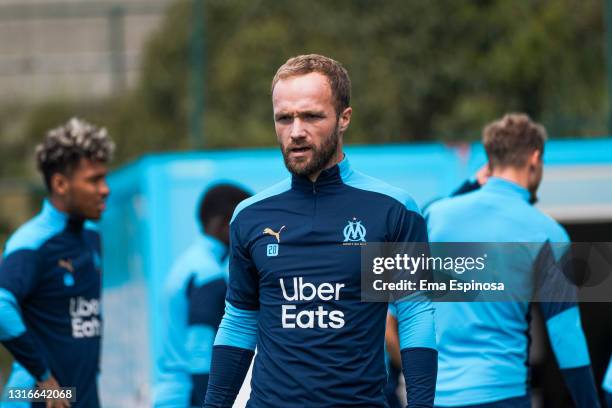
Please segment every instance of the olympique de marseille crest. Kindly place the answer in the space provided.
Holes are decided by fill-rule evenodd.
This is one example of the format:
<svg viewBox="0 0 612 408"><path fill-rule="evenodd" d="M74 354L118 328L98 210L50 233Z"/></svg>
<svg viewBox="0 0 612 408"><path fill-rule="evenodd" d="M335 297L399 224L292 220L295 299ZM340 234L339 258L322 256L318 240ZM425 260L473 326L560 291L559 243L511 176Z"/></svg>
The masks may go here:
<svg viewBox="0 0 612 408"><path fill-rule="evenodd" d="M343 228L344 241L345 243L350 242L366 242L366 228L362 225L361 221L360 221L353 217L353 219L348 221L347 225Z"/></svg>

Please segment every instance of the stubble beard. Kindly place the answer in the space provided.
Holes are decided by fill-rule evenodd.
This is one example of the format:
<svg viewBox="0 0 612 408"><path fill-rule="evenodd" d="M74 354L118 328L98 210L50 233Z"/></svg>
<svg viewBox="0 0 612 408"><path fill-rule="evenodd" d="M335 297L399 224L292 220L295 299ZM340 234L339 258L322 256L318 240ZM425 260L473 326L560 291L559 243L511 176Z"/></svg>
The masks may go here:
<svg viewBox="0 0 612 408"><path fill-rule="evenodd" d="M312 149L312 158L306 162L302 161L297 162L292 160L289 156L290 155L289 146L285 148L281 146L284 162L287 169L294 175L308 177L325 169L328 165L336 153L339 142L339 124L338 120L332 133L327 137L319 148L313 145L308 146ZM301 147L303 144L295 144L290 147Z"/></svg>

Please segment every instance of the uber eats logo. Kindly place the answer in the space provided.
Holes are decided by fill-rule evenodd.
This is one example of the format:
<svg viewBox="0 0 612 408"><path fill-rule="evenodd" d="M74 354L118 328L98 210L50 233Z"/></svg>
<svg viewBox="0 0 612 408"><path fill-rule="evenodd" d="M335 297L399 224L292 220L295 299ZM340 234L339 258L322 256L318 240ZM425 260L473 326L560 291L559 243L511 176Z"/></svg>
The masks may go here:
<svg viewBox="0 0 612 408"><path fill-rule="evenodd" d="M74 338L84 338L101 336L101 322L99 318L100 314L100 303L99 299L92 299L88 300L80 296L75 298L70 299L69 309L71 318L72 334Z"/></svg>
<svg viewBox="0 0 612 408"><path fill-rule="evenodd" d="M310 329L311 328L324 328L339 329L345 326L344 313L339 310L332 310L322 305L313 310L302 310L298 312L296 304L286 304L282 306L282 327L291 329L296 328ZM289 302L308 302L317 299L323 301L340 300L341 289L346 285L338 283L333 284L329 283L322 283L318 285L304 281L302 277L295 277L291 279L286 279L280 278L279 282L284 299Z"/></svg>

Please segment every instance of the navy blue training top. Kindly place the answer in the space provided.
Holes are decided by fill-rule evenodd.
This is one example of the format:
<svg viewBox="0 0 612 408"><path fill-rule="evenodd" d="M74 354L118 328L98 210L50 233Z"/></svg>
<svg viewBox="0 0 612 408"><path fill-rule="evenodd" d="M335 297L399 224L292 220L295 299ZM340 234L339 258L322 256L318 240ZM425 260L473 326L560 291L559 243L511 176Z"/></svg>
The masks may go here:
<svg viewBox="0 0 612 408"><path fill-rule="evenodd" d="M7 242L0 267L0 340L16 359L7 387L33 387L35 380L45 379L51 373L62 387L76 387L76 401L72 407L99 407L96 378L99 370L100 349L102 326L100 297L101 285L101 264L100 239L93 223L72 220L45 200L41 212L17 230Z"/></svg>
<svg viewBox="0 0 612 408"><path fill-rule="evenodd" d="M314 184L308 178L295 176L243 202L237 207L231 226L230 277L225 314L215 341L215 346L229 346L257 350L253 369L249 407L386 407L383 389L386 380L384 341L387 303L361 303L361 247L371 242L428 242L425 222L412 198L402 190L352 170L345 158L340 164L322 172ZM432 305L428 302L397 302L401 348L436 348Z"/></svg>

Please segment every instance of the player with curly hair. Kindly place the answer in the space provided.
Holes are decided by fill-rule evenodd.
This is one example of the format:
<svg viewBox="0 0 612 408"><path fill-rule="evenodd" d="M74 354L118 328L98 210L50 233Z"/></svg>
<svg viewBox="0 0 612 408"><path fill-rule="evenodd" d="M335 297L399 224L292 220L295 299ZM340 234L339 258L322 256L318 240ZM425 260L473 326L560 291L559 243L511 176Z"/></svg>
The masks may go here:
<svg viewBox="0 0 612 408"><path fill-rule="evenodd" d="M100 307L101 273L100 239L95 226L90 220L98 220L105 208L105 201L110 192L106 183L107 165L114 150L114 144L104 128L99 128L80 119L73 118L63 125L47 132L42 143L36 147L37 166L43 177L48 193L40 213L17 230L7 241L0 266L0 340L15 359L11 375L4 393L4 400L23 399L24 391L37 386L39 390L58 391L60 387L72 387L72 394L64 392L44 393L58 398L45 400L46 407L67 407L72 400L74 407L99 407L96 379L99 369L102 324Z"/></svg>

